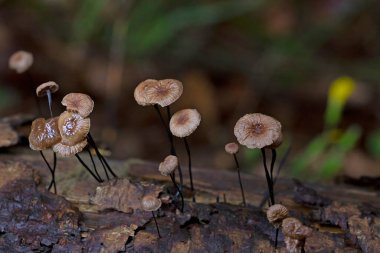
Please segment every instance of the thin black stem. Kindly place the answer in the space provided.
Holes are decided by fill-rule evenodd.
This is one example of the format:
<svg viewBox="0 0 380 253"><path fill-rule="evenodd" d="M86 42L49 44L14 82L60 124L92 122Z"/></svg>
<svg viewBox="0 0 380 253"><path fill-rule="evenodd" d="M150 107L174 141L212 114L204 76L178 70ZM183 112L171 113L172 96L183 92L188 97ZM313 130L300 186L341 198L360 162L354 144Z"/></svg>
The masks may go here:
<svg viewBox="0 0 380 253"><path fill-rule="evenodd" d="M246 206L246 203L244 191L241 179L240 170L240 168L236 154L233 154L233 155L237 169L239 183L240 185L241 193L243 201L243 206Z"/></svg>
<svg viewBox="0 0 380 253"><path fill-rule="evenodd" d="M191 191L192 193L192 198L193 202L195 202L194 187L193 182L192 171L191 154L189 145L186 137L183 138L185 145L186 150L188 157L188 168L190 180Z"/></svg>
<svg viewBox="0 0 380 253"><path fill-rule="evenodd" d="M117 176L113 171L104 157L100 152L90 132L87 136L87 138L90 144L94 149L99 159L102 163L103 167L105 165L109 172L111 173L114 178L117 178ZM103 163L104 161L104 165Z"/></svg>
<svg viewBox="0 0 380 253"><path fill-rule="evenodd" d="M305 248L304 250L304 246L302 246L301 251L301 253L306 253Z"/></svg>
<svg viewBox="0 0 380 253"><path fill-rule="evenodd" d="M54 185L54 192L56 195L57 191L57 190L55 178L55 174L57 163L57 156L55 152L53 152L53 170L52 177L54 182L53 187Z"/></svg>
<svg viewBox="0 0 380 253"><path fill-rule="evenodd" d="M49 192L51 188L54 184L55 186L55 176L54 169L52 169L45 156L46 155L44 155L42 150L40 150L40 154L42 157L44 161L48 167L48 168L51 173L52 178L50 183L48 187ZM54 192L56 195L56 187L54 187Z"/></svg>
<svg viewBox="0 0 380 253"><path fill-rule="evenodd" d="M154 212L155 211L152 211L152 215L154 219L157 231L159 238L161 238L160 232L159 229L156 218Z"/></svg>
<svg viewBox="0 0 380 253"><path fill-rule="evenodd" d="M279 228L276 228L275 237L275 247L274 245L275 249L277 249L278 243Z"/></svg>
<svg viewBox="0 0 380 253"><path fill-rule="evenodd" d="M173 172L172 174L171 172L170 177L177 191L180 195L181 199L181 206L180 211L183 212L184 208L184 200L183 195L175 180L175 177Z"/></svg>
<svg viewBox="0 0 380 253"><path fill-rule="evenodd" d="M91 152L89 147L86 148L86 149L88 153L90 158L93 165L93 166L95 173L99 179L103 179L102 178L98 172L97 169L96 165ZM106 176L107 174L107 179L109 180L108 174L106 173ZM106 170L105 170L105 172L108 172Z"/></svg>
<svg viewBox="0 0 380 253"><path fill-rule="evenodd" d="M277 155L276 156L276 151L275 149L271 149L272 153L271 165L270 170L270 175L272 183L272 186L274 186L273 181L274 180L273 177L273 172L276 159Z"/></svg>
<svg viewBox="0 0 380 253"><path fill-rule="evenodd" d="M100 183L104 181L103 180L97 177L85 163L80 157L78 154L75 154L75 155L79 161L83 166L97 181L98 182Z"/></svg>
<svg viewBox="0 0 380 253"><path fill-rule="evenodd" d="M261 150L263 159L263 163L265 171L265 174L267 182L268 188L270 199L270 205L273 205L275 203L274 200L273 188L272 183L269 172L267 166L266 161L266 157L265 150L263 147Z"/></svg>
<svg viewBox="0 0 380 253"><path fill-rule="evenodd" d="M50 116L53 117L52 106L52 94L50 90L47 90L48 105L49 107Z"/></svg>

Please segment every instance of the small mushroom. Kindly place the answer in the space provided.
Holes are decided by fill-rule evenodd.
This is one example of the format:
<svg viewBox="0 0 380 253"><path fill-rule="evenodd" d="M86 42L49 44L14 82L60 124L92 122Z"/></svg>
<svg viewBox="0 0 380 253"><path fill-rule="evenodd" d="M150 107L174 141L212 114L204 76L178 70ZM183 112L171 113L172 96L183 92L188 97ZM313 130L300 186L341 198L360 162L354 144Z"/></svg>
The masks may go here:
<svg viewBox="0 0 380 253"><path fill-rule="evenodd" d="M244 191L241 179L239 162L238 161L236 154L237 154L239 150L239 146L237 143L233 142L232 142L225 145L225 151L229 154L233 155L235 163L237 169L239 184L240 186L243 203L243 206L246 206L246 203Z"/></svg>
<svg viewBox="0 0 380 253"><path fill-rule="evenodd" d="M78 143L83 141L86 137L90 130L90 118L84 118L81 116L79 114L65 111L59 116L58 123L58 127L62 138L61 143L68 146L73 146Z"/></svg>
<svg viewBox="0 0 380 253"><path fill-rule="evenodd" d="M61 137L58 128L58 116L47 120L43 118L38 118L32 122L31 131L29 135L29 144L31 149L39 151L51 148L54 145L61 141Z"/></svg>
<svg viewBox="0 0 380 253"><path fill-rule="evenodd" d="M77 113L84 118L88 117L93 110L94 106L94 102L91 98L91 97L86 94L80 93L68 93L62 100L62 105L66 106L66 111Z"/></svg>
<svg viewBox="0 0 380 253"><path fill-rule="evenodd" d="M87 140L85 139L77 143L70 145L63 144L62 142L58 143L53 146L53 151L57 153L59 156L63 157L67 157L75 155L83 150L87 145Z"/></svg>
<svg viewBox="0 0 380 253"><path fill-rule="evenodd" d="M299 220L295 218L289 217L290 218L285 218L282 222L282 231L285 237L285 241L287 249L290 252L298 253L305 252L304 249L306 238L310 236L312 232L312 229L302 224Z"/></svg>
<svg viewBox="0 0 380 253"><path fill-rule="evenodd" d="M52 108L52 93L54 93L58 91L59 87L60 86L56 83L52 81L48 81L50 82L46 82L40 85L36 88L36 94L38 97L42 97L46 95L48 99L49 110L50 112L50 116L53 117Z"/></svg>
<svg viewBox="0 0 380 253"><path fill-rule="evenodd" d="M10 69L14 70L19 74L26 72L32 65L34 60L33 57L33 55L29 52L21 50L16 52L10 56L8 64Z"/></svg>
<svg viewBox="0 0 380 253"><path fill-rule="evenodd" d="M142 209L145 211L149 211L151 212L154 219L157 231L159 238L161 238L160 232L154 212L158 210L161 206L162 204L161 200L151 195L147 195L142 198L141 203Z"/></svg>
<svg viewBox="0 0 380 253"><path fill-rule="evenodd" d="M288 209L284 206L280 204L275 204L271 206L270 206L267 211L266 213L268 221L276 227L276 228L280 226L283 219L284 220L288 215Z"/></svg>
<svg viewBox="0 0 380 253"><path fill-rule="evenodd" d="M170 120L169 125L171 133L176 137L183 138L188 157L188 162L189 160L188 166L190 179L191 189L193 193L193 200L195 203L194 189L192 176L191 163L191 154L189 145L186 137L190 135L196 130L199 125L201 121L201 116L196 109L184 109L175 113Z"/></svg>

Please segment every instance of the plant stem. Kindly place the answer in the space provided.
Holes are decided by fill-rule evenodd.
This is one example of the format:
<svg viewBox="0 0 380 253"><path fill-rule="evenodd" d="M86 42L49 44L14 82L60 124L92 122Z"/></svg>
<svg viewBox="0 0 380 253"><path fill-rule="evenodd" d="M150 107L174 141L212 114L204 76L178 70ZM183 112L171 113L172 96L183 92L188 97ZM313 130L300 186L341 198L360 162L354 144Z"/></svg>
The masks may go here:
<svg viewBox="0 0 380 253"><path fill-rule="evenodd" d="M243 201L243 206L246 206L246 203L244 191L241 179L240 170L240 168L236 154L233 154L233 155L237 169L239 183L240 185L241 193Z"/></svg>
<svg viewBox="0 0 380 253"><path fill-rule="evenodd" d="M274 165L276 160L277 154L276 156L276 151L275 149L271 149L272 153L271 165L270 170L270 176L272 183L272 187L274 187L273 179L273 175Z"/></svg>
<svg viewBox="0 0 380 253"><path fill-rule="evenodd" d="M52 107L52 94L50 90L47 90L47 94L49 109L50 114L51 118L53 118Z"/></svg>
<svg viewBox="0 0 380 253"><path fill-rule="evenodd" d="M177 192L180 194L181 200L181 206L180 210L183 214L184 206L184 199L182 193L177 184L175 181L175 177L173 172L172 174L171 172L170 177L172 181L172 182L176 188Z"/></svg>
<svg viewBox="0 0 380 253"><path fill-rule="evenodd" d="M272 181L267 167L266 160L265 150L263 147L261 150L263 159L263 163L265 171L265 174L267 182L268 188L270 199L270 205L273 205L275 203L274 199L273 188Z"/></svg>
<svg viewBox="0 0 380 253"><path fill-rule="evenodd" d="M186 150L188 157L188 168L190 180L190 183L192 195L192 201L195 202L194 187L193 182L192 171L191 154L189 145L186 137L183 138L185 144Z"/></svg>
<svg viewBox="0 0 380 253"><path fill-rule="evenodd" d="M161 237L158 225L156 219L154 212L155 211L152 211L152 215L154 219L157 231L159 238L161 238Z"/></svg>
<svg viewBox="0 0 380 253"><path fill-rule="evenodd" d="M56 194L55 177L55 166L54 169L52 169L45 156L46 155L44 155L42 150L40 150L40 154L42 157L44 161L48 167L48 168L51 173L52 178L50 183L48 187L49 192L51 188L53 185L54 187L54 193ZM56 164L56 162L53 163Z"/></svg>
<svg viewBox="0 0 380 253"><path fill-rule="evenodd" d="M275 249L277 249L278 243L279 228L276 228L275 237L275 247L274 245Z"/></svg>
<svg viewBox="0 0 380 253"><path fill-rule="evenodd" d="M104 181L102 179L97 177L91 170L84 162L77 153L76 155L75 153L75 155L79 161L85 168L97 181L98 182L100 183Z"/></svg>
<svg viewBox="0 0 380 253"><path fill-rule="evenodd" d="M93 165L93 166L95 173L99 179L103 179L102 178L98 172L96 166L96 165L91 152L88 146L86 149L88 153L90 158ZM106 172L107 179L109 180L109 177L105 168L103 167L105 172Z"/></svg>

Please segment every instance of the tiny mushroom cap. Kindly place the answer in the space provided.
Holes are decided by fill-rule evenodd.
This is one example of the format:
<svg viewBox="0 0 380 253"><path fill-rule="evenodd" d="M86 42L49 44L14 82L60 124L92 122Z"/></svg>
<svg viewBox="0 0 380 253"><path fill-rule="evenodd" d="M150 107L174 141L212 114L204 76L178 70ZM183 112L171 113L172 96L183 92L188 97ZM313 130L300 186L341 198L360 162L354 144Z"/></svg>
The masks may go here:
<svg viewBox="0 0 380 253"><path fill-rule="evenodd" d="M147 195L143 197L141 201L141 205L144 211L154 211L158 210L161 206L162 203L160 199L159 199L154 196L150 195Z"/></svg>
<svg viewBox="0 0 380 253"><path fill-rule="evenodd" d="M178 160L177 156L172 155L168 155L164 160L164 161L159 164L159 171L162 175L167 176L174 172L178 165Z"/></svg>
<svg viewBox="0 0 380 253"><path fill-rule="evenodd" d="M281 131L281 123L273 118L269 116L263 114L257 113L248 114L239 119L236 124L234 128L234 133L239 143L250 148L260 148L269 147L274 144L280 144L282 136Z"/></svg>
<svg viewBox="0 0 380 253"><path fill-rule="evenodd" d="M312 229L302 224L298 219L291 217L287 218L285 218L282 222L282 230L284 235L291 238L301 240L306 238L307 237L312 233Z"/></svg>
<svg viewBox="0 0 380 253"><path fill-rule="evenodd" d="M239 149L239 145L237 143L233 142L229 143L225 145L225 150L227 153L232 155L238 153Z"/></svg>
<svg viewBox="0 0 380 253"><path fill-rule="evenodd" d="M42 97L46 95L49 90L51 93L55 93L59 89L59 85L56 83L52 81L48 81L50 82L46 82L40 85L36 88L36 93L38 97Z"/></svg>
<svg viewBox="0 0 380 253"><path fill-rule="evenodd" d="M54 145L53 147L53 151L62 157L66 157L74 155L80 152L85 148L87 144L87 140L85 139L80 142L73 145L66 145L61 142Z"/></svg>
<svg viewBox="0 0 380 253"><path fill-rule="evenodd" d="M288 209L284 206L280 204L275 204L271 206L270 206L266 214L267 214L267 218L270 223L276 223L280 222L288 216Z"/></svg>
<svg viewBox="0 0 380 253"><path fill-rule="evenodd" d="M30 68L33 63L33 56L31 53L24 51L20 50L22 51L18 51L11 55L8 62L9 68L14 70L18 73L20 74L26 71Z"/></svg>
<svg viewBox="0 0 380 253"><path fill-rule="evenodd" d="M84 118L85 118L90 115L90 114L93 110L94 106L94 102L91 98L91 97L86 94L80 93L69 93L61 101L62 105L66 106L66 110L70 112L74 112L77 113Z"/></svg>
<svg viewBox="0 0 380 253"><path fill-rule="evenodd" d="M170 130L174 136L180 137L181 138L186 137L193 133L197 128L199 125L201 121L201 116L199 112L195 109L184 109L177 112L171 117L169 125L170 126Z"/></svg>
<svg viewBox="0 0 380 253"><path fill-rule="evenodd" d="M55 144L61 141L61 138L58 127L58 117L54 117L47 120L43 118L38 118L32 122L31 131L29 137L29 145L32 150L42 150L47 149L51 147Z"/></svg>
<svg viewBox="0 0 380 253"><path fill-rule="evenodd" d="M84 118L81 116L79 114L65 111L59 117L58 122L58 126L59 132L62 138L61 143L65 145L72 146L78 143L83 141L86 137L90 130L90 118Z"/></svg>
<svg viewBox="0 0 380 253"><path fill-rule="evenodd" d="M146 89L148 89L148 87L156 85L156 84L158 81L154 79L148 79L138 84L134 91L134 97L136 101L139 105L145 106L152 105L154 104L147 95Z"/></svg>

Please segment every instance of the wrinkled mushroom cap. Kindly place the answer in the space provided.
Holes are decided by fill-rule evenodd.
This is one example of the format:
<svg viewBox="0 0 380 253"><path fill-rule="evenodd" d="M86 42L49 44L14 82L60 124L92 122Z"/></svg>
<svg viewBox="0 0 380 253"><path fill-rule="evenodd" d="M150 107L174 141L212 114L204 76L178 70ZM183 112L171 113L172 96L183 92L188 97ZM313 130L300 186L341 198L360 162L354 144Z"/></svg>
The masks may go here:
<svg viewBox="0 0 380 253"><path fill-rule="evenodd" d="M285 236L295 239L303 239L307 237L312 233L312 229L308 227L303 225L299 220L295 218L289 217L290 218L285 218L282 222L282 231Z"/></svg>
<svg viewBox="0 0 380 253"><path fill-rule="evenodd" d="M237 143L233 142L229 143L225 145L225 150L227 153L232 155L238 153L239 149L239 145Z"/></svg>
<svg viewBox="0 0 380 253"><path fill-rule="evenodd" d="M62 157L68 157L76 154L80 152L85 148L87 144L87 140L85 139L80 142L73 145L66 145L62 143L61 142L54 145L53 147L53 151Z"/></svg>
<svg viewBox="0 0 380 253"><path fill-rule="evenodd" d="M281 130L281 123L273 118L269 116L263 114L257 113L248 114L239 119L236 124L234 128L234 133L239 143L249 148L261 148L268 147L279 142L282 137Z"/></svg>
<svg viewBox="0 0 380 253"><path fill-rule="evenodd" d="M134 94L135 99L137 103L144 106L149 105L157 104L163 107L167 106L175 102L182 94L183 90L183 86L181 82L177 80L173 79L156 80L152 79L147 79L139 84L136 88Z"/></svg>
<svg viewBox="0 0 380 253"><path fill-rule="evenodd" d="M22 51L18 51L11 55L11 56L8 63L10 69L15 70L16 72L20 74L26 71L30 68L33 63L33 56L31 53L24 51L20 50Z"/></svg>
<svg viewBox="0 0 380 253"><path fill-rule="evenodd" d="M94 102L91 98L91 97L86 94L80 93L69 93L62 99L61 103L65 106L67 111L77 113L84 118L86 118L93 110L94 106Z"/></svg>
<svg viewBox="0 0 380 253"><path fill-rule="evenodd" d="M275 204L271 206L270 206L266 213L268 221L273 224L273 223L277 223L280 222L288 216L288 209L284 206L280 204Z"/></svg>
<svg viewBox="0 0 380 253"><path fill-rule="evenodd" d="M36 88L36 93L38 97L42 97L46 95L48 90L50 90L51 93L55 93L59 89L59 85L56 83L52 81L48 81L50 82L46 82L40 85Z"/></svg>
<svg viewBox="0 0 380 253"><path fill-rule="evenodd" d="M72 146L78 143L83 141L86 137L90 130L90 118L84 118L78 114L65 111L59 116L58 123L59 132L62 138L61 143L65 145Z"/></svg>
<svg viewBox="0 0 380 253"><path fill-rule="evenodd" d="M178 160L177 156L172 155L168 155L164 160L164 161L159 164L159 171L162 175L167 176L168 176L173 172L174 172L178 165Z"/></svg>
<svg viewBox="0 0 380 253"><path fill-rule="evenodd" d="M201 121L201 116L197 110L195 109L184 109L177 112L171 117L169 125L170 126L170 130L174 136L180 137L181 138L186 137L193 133L197 128L199 125Z"/></svg>
<svg viewBox="0 0 380 253"><path fill-rule="evenodd" d="M160 199L159 199L154 196L150 195L147 195L143 197L141 201L141 206L144 211L154 211L158 210L161 206L162 203Z"/></svg>
<svg viewBox="0 0 380 253"><path fill-rule="evenodd" d="M42 150L47 149L51 147L55 144L61 141L61 138L58 127L58 116L47 120L43 118L38 118L32 122L31 131L29 137L29 145L32 150Z"/></svg>

